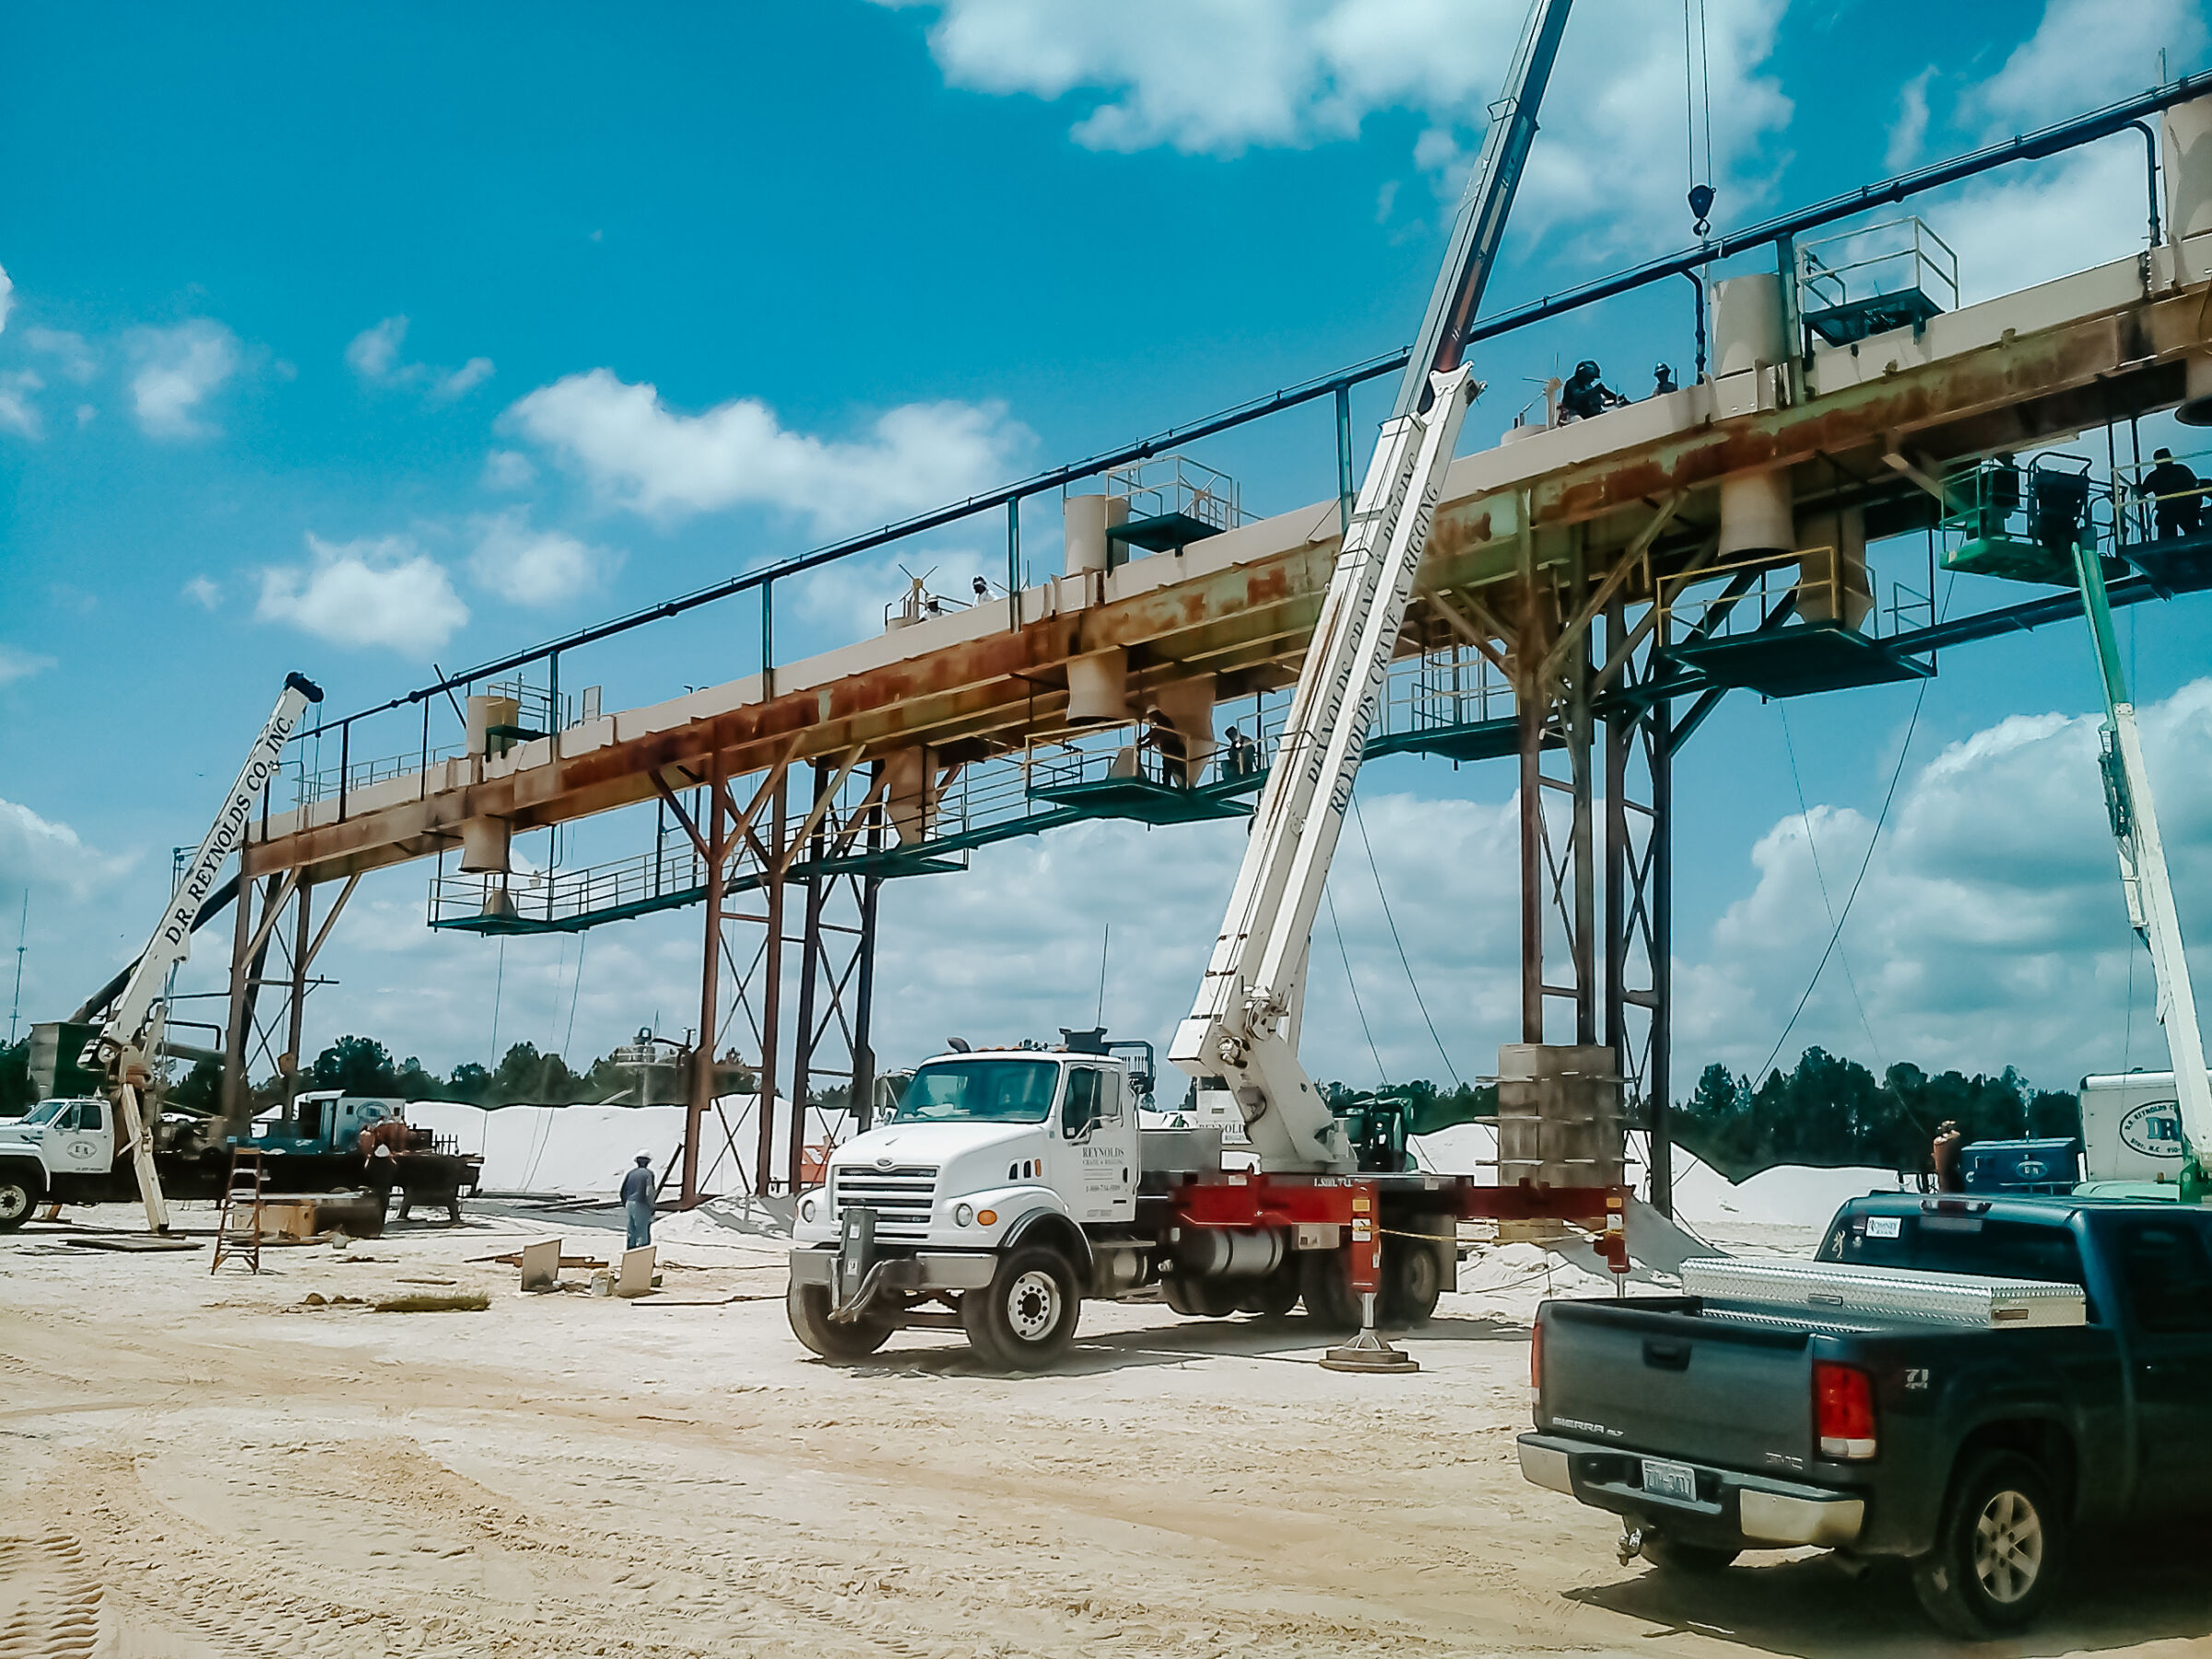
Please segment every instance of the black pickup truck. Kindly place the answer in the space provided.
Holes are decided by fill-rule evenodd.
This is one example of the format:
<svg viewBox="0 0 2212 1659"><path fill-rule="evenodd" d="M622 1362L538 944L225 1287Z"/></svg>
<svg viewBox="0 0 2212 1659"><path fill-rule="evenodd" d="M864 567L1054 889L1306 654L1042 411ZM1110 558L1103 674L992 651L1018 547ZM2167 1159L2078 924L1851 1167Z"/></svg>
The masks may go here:
<svg viewBox="0 0 2212 1659"><path fill-rule="evenodd" d="M1721 1309L1696 1296L1547 1301L1539 1311L1532 1354L1535 1431L1519 1437L1525 1477L1624 1517L1623 1561L1639 1553L1664 1571L1717 1572L1746 1548L1827 1546L1853 1556L1904 1558L1929 1616L1953 1634L1982 1638L2027 1625L2053 1594L2073 1535L2122 1522L2212 1512L2212 1211L2170 1202L2071 1196L1979 1198L1876 1194L1845 1205L1824 1237L1818 1262L2080 1287L2083 1323L2050 1328L1951 1328L1917 1318L1825 1317L1809 1311Z"/></svg>

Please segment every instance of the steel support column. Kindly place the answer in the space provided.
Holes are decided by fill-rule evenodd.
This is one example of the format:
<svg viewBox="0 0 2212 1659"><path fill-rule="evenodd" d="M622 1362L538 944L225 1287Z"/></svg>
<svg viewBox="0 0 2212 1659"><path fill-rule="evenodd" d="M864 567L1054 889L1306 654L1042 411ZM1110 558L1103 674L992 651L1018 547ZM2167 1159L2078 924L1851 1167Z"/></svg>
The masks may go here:
<svg viewBox="0 0 2212 1659"><path fill-rule="evenodd" d="M708 825L701 850L704 862L704 929L700 1028L694 1048L684 1138L680 1203L687 1210L700 1203L700 1152L707 1115L713 1107L716 1061L720 1052L720 1003L719 969L722 957L724 884L731 824L726 807L723 757L718 753L710 759L707 796Z"/></svg>

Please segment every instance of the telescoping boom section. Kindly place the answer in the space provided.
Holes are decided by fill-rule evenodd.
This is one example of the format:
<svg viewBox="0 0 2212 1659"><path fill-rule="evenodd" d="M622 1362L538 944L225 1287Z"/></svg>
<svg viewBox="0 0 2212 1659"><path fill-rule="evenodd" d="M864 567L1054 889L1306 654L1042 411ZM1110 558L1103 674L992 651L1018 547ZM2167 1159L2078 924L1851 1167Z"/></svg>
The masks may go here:
<svg viewBox="0 0 2212 1659"><path fill-rule="evenodd" d="M1569 0L1536 0L1467 190L1390 419L1383 429L1346 531L1230 903L1195 1002L1170 1049L1173 1063L1198 1078L1220 1077L1229 1086L1265 1171L1345 1173L1358 1168L1354 1151L1296 1055L1294 1010L1313 922L1465 414L1478 389L1462 356L1536 130L1536 115L1568 18Z"/></svg>
<svg viewBox="0 0 2212 1659"><path fill-rule="evenodd" d="M188 958L194 927L224 865L238 848L265 787L279 770L284 747L309 704L322 701L322 690L296 672L288 676L285 688L163 915L97 1036L87 1047L78 1064L104 1074L124 1135L127 1137L149 1230L167 1231L168 1214L154 1157L152 1127L143 1120L138 1089L147 1076L155 1008L171 971Z"/></svg>

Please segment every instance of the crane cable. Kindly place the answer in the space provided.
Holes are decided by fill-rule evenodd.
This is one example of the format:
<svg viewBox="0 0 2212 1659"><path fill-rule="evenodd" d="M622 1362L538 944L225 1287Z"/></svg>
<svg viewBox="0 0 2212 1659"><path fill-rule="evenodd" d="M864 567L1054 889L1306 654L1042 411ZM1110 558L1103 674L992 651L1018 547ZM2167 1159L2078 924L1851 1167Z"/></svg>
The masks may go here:
<svg viewBox="0 0 2212 1659"><path fill-rule="evenodd" d="M1371 1054L1375 1064L1379 1083L1387 1088L1389 1080L1366 1016L1337 918L1333 898L1324 884L1324 891L1333 930L1347 975L1347 984Z"/></svg>
<svg viewBox="0 0 2212 1659"><path fill-rule="evenodd" d="M1684 0L1686 114L1689 182L1688 199L1693 217L1695 231L1702 239L1710 229L1710 216L1716 194L1710 181L1712 170L1710 65L1704 0ZM1703 182L1700 178L1700 91L1702 95ZM1694 45L1692 18L1695 13Z"/></svg>
<svg viewBox="0 0 2212 1659"><path fill-rule="evenodd" d="M1847 957L1840 944L1842 923L1838 919L1821 863L1787 716L1785 702L1779 706L1786 750L1800 810L1800 816L1825 910L1837 934L1837 959L1842 970L1862 1026L1886 1075L1888 1065L1883 1047L1873 1030Z"/></svg>
<svg viewBox="0 0 2212 1659"><path fill-rule="evenodd" d="M1352 811L1383 913L1418 1007L1455 1087L1463 1086L1464 1081L1451 1059L1425 1003L1418 981L1412 969L1380 877L1378 866L1355 794L1351 801Z"/></svg>

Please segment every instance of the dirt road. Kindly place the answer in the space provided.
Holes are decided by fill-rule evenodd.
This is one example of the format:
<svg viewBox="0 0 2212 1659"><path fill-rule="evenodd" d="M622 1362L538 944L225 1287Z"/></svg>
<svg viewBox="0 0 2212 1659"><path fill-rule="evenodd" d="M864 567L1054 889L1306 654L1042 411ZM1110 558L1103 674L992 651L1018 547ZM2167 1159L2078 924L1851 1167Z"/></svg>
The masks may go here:
<svg viewBox="0 0 2212 1659"><path fill-rule="evenodd" d="M1312 1364L1322 1345L1304 1324L1184 1323L1156 1305L1088 1312L1077 1361L1062 1374L1016 1381L984 1375L948 1337L904 1336L877 1361L846 1368L809 1359L784 1328L777 1257L753 1249L676 1246L663 1295L646 1302L518 1294L512 1268L471 1263L535 1230L485 1221L352 1246L273 1252L260 1278L194 1253L121 1256L70 1246L35 1228L0 1241L0 1656L637 1655L1146 1655L1924 1653L1935 1645L1900 1580L1851 1580L1826 1559L1775 1557L1683 1590L1617 1562L1607 1519L1519 1480L1512 1436L1526 1420L1526 1331L1480 1297L1448 1298L1444 1318L1409 1343L1425 1370L1403 1380L1333 1375ZM2212 1630L2202 1538L2088 1567L2030 1653L2193 1647ZM302 1299L486 1289L487 1312L387 1314Z"/></svg>

